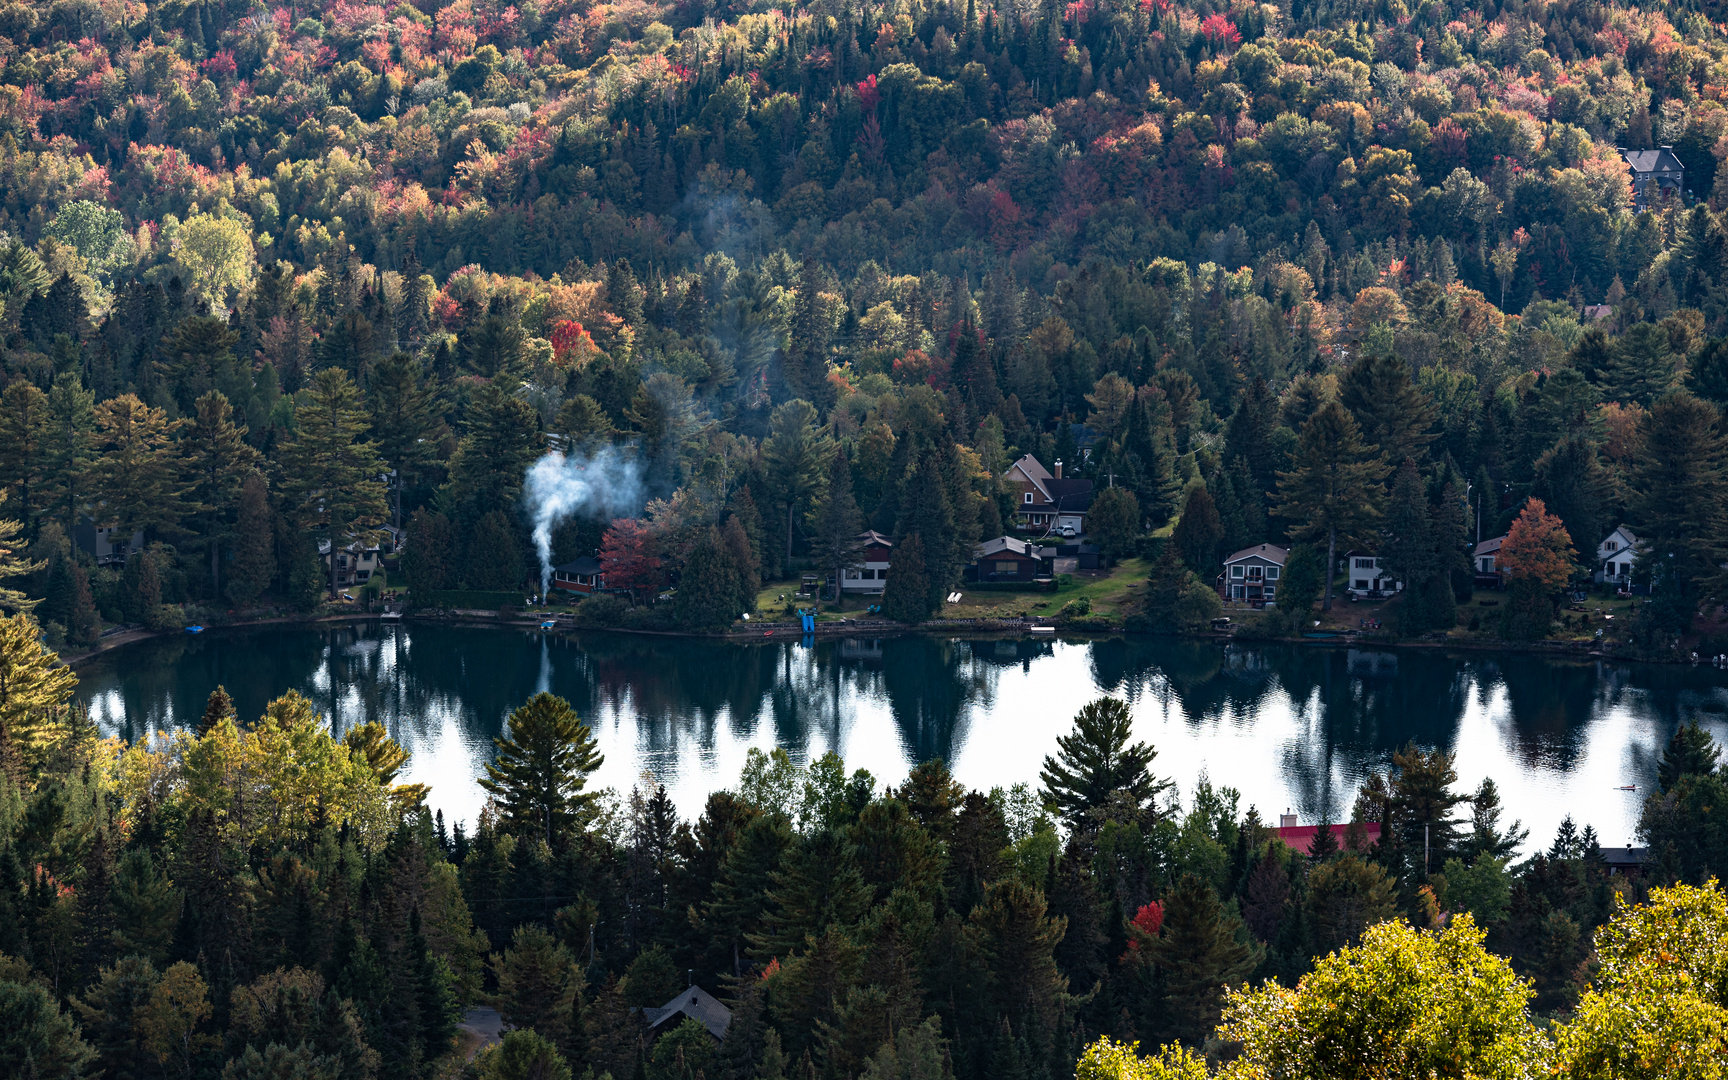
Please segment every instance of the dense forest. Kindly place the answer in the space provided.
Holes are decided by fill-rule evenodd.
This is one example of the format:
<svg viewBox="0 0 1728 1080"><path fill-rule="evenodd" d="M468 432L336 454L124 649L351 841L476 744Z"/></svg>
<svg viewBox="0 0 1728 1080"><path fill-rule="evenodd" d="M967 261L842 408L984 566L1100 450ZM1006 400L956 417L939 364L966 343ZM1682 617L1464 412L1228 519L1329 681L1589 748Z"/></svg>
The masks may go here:
<svg viewBox="0 0 1728 1080"><path fill-rule="evenodd" d="M0 24L0 294L6 303L0 477L38 570L28 585L52 644L88 645L106 624L193 621L265 605L313 608L330 589L318 544L366 543L385 522L406 527L400 584L417 594L522 592L548 563L598 554L626 598L675 597L671 605L592 604L592 621L721 627L754 605L760 582L847 563L865 526L898 542L886 612L911 622L937 612L978 542L1013 528L1002 471L1024 452L1100 484L1092 540L1157 566L1144 626L1199 619L1221 555L1261 541L1379 548L1406 586L1400 632L1452 627L1469 588L1466 541L1517 532L1505 637L1542 637L1557 596L1618 524L1642 538L1637 580L1655 595L1628 632L1641 655L1671 655L1728 563L1727 302L1716 162L1728 149L1728 39L1703 13L1582 3L1253 5L908 3L712 9L694 4L332 4L326 12L206 2L107 5L10 3ZM537 527L522 505L527 468L550 451L608 478L606 502ZM1634 191L1622 148L1662 146L1685 168L1679 188ZM141 540L121 559L93 559L81 527Z"/></svg>
<svg viewBox="0 0 1728 1080"><path fill-rule="evenodd" d="M1131 740L1129 706L1109 697L1083 707L1033 789L965 790L936 758L889 786L831 754L804 765L753 749L735 786L712 793L695 821L680 819L664 789L648 781L625 795L586 786L601 761L591 731L563 700L542 693L515 710L479 783L492 798L473 828L447 827L434 790L395 782L408 756L374 723L333 736L328 722L292 691L245 719L218 687L196 727L126 745L100 736L68 699L73 682L21 615L4 620L0 800L0 1073L10 1077L219 1077L223 1080L339 1080L469 1076L487 1080L647 1077L651 1080L996 1080L1080 1077L1207 1076L1208 1063L1244 1077L1341 1075L1715 1077L1728 1050L1728 996L1721 978L1728 900L1713 878L1724 866L1728 774L1710 737L1694 724L1673 736L1639 826L1653 853L1643 877L1612 873L1592 829L1566 820L1546 849L1502 817L1493 780L1462 789L1449 754L1408 746L1363 784L1347 827L1321 829L1306 852L1291 850L1233 790L1198 779L1185 792L1157 773L1156 750ZM695 984L728 1004L722 1038L695 1016L651 1030L649 1015ZM502 1043L475 1056L457 1021L481 1004L496 1008L508 1027ZM1166 1044L1150 1064L1122 1046Z"/></svg>
<svg viewBox="0 0 1728 1080"><path fill-rule="evenodd" d="M1469 542L1506 534L1504 636L1534 640L1616 525L1641 537L1627 647L1654 658L1695 647L1728 560L1728 33L1696 5L1401 0L745 3L267 4L13 0L0 9L0 487L6 492L0 675L0 1075L350 1079L385 1077L912 1080L1206 1075L1719 1076L1728 1046L1723 766L1702 730L1677 733L1641 819L1645 877L1610 874L1591 830L1568 825L1545 847L1501 820L1493 782L1463 788L1445 752L1410 746L1364 785L1347 831L1293 853L1233 791L1163 780L1116 703L1086 705L1037 790L963 791L935 760L892 789L840 762L762 755L688 822L657 786L609 796L583 786L598 759L588 729L556 698L524 703L481 781L495 801L480 821L446 829L433 792L396 782L405 754L376 726L336 735L297 694L242 718L218 689L199 727L124 747L92 730L52 649L90 647L110 623L170 628L233 609L315 608L336 589L320 553L402 527L402 578L412 594L522 592L548 562L597 554L618 594L585 601L591 621L709 629L753 607L760 583L847 564L865 527L895 541L886 614L911 622L938 612L977 543L1014 527L1004 470L1024 453L1100 483L1090 527L1106 561L1137 555L1152 567L1138 628L1165 629L1208 617L1221 555L1263 541L1294 542L1277 616L1293 624L1330 596L1336 555L1372 546L1404 584L1398 633L1452 629L1472 588ZM689 1023L650 1042L640 1020L695 980L733 1010L724 1041ZM546 461L603 481L607 494L552 518L533 510L529 471ZM466 1063L456 1021L489 1003L515 1028L499 1049ZM1637 190L1622 151L1663 147L1685 168L1678 190Z"/></svg>

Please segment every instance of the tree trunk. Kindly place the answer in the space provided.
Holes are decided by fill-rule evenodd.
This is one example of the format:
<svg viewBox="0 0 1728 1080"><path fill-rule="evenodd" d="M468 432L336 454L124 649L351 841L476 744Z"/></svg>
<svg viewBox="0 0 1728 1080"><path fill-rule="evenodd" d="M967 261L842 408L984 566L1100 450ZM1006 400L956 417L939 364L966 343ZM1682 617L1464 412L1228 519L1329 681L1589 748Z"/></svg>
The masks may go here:
<svg viewBox="0 0 1728 1080"><path fill-rule="evenodd" d="M1336 530L1334 526L1328 530L1328 549L1327 560L1324 572L1324 591L1323 612L1330 612L1332 607L1333 583L1335 559Z"/></svg>

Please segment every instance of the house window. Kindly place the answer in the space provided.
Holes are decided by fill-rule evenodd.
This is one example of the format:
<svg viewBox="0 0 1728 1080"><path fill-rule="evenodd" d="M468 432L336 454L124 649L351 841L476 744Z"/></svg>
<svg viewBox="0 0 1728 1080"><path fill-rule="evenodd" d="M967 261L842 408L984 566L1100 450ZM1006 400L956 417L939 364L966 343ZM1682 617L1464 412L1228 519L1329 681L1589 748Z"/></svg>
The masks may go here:
<svg viewBox="0 0 1728 1080"><path fill-rule="evenodd" d="M1000 573L1017 573L1019 570L1019 564L1015 561L997 561L994 565L995 572Z"/></svg>
<svg viewBox="0 0 1728 1080"><path fill-rule="evenodd" d="M1270 600L1275 599L1275 587L1271 586L1266 586L1264 590L1265 599Z"/></svg>
<svg viewBox="0 0 1728 1080"><path fill-rule="evenodd" d="M1245 575L1245 568L1241 565L1235 565L1231 567L1231 574L1232 578L1243 578Z"/></svg>
<svg viewBox="0 0 1728 1080"><path fill-rule="evenodd" d="M1485 573L1492 572L1494 568L1494 558L1491 556L1484 556L1481 561L1481 571Z"/></svg>
<svg viewBox="0 0 1728 1080"><path fill-rule="evenodd" d="M1268 581L1277 580L1280 572L1280 568L1275 566L1266 568L1265 577Z"/></svg>
<svg viewBox="0 0 1728 1080"><path fill-rule="evenodd" d="M1371 558L1359 558L1354 561L1355 568L1360 569L1373 569L1375 560Z"/></svg>
<svg viewBox="0 0 1728 1080"><path fill-rule="evenodd" d="M1369 582L1365 580L1354 580L1352 588L1359 590L1367 590L1369 586Z"/></svg>
<svg viewBox="0 0 1728 1080"><path fill-rule="evenodd" d="M1618 544L1611 540L1605 542L1604 546L1605 552L1612 553L1618 550Z"/></svg>
<svg viewBox="0 0 1728 1080"><path fill-rule="evenodd" d="M1023 498L1024 504L1030 505L1033 501L1033 493L1029 491L1024 493Z"/></svg>

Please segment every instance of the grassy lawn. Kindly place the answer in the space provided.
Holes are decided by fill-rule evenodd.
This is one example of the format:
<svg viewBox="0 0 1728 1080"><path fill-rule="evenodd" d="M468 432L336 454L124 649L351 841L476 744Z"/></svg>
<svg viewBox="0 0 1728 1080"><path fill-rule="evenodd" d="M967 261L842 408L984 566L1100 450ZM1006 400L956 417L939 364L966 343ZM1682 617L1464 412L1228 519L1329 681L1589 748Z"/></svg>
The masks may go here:
<svg viewBox="0 0 1728 1080"><path fill-rule="evenodd" d="M1138 558L1126 560L1108 572L1089 572L1073 575L1069 583L1059 587L1055 593L1032 592L962 591L959 602L943 606L940 618L1001 618L1054 616L1069 602L1084 597L1090 601L1092 614L1120 615L1143 594L1149 566ZM799 583L795 580L766 583L756 598L759 617L778 620L792 618L792 608L817 606L813 601L793 599ZM827 621L864 615L866 607L878 600L854 595L846 597L840 609L826 602L819 605L819 620Z"/></svg>

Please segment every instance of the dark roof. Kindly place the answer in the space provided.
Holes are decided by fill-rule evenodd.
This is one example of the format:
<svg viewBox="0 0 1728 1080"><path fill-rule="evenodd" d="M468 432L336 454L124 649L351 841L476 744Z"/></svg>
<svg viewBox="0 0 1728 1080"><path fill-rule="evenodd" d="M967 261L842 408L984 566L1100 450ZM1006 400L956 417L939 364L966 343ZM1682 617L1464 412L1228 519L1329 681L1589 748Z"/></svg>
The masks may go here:
<svg viewBox="0 0 1728 1080"><path fill-rule="evenodd" d="M574 575L586 576L599 574L602 568L600 562L592 557L584 556L553 568L555 574Z"/></svg>
<svg viewBox="0 0 1728 1080"><path fill-rule="evenodd" d="M1044 482L1056 512L1083 512L1088 509L1093 497L1093 481L1086 479L1052 479ZM1034 507L1042 511L1047 507Z"/></svg>
<svg viewBox="0 0 1728 1080"><path fill-rule="evenodd" d="M1288 556L1288 550L1277 545L1263 543L1259 545L1237 551L1222 561L1227 565L1250 558L1257 557L1281 567L1285 564Z"/></svg>
<svg viewBox="0 0 1728 1080"><path fill-rule="evenodd" d="M1601 849L1604 861L1611 867L1633 867L1641 865L1647 860L1648 848L1642 847L1610 848L1605 847Z"/></svg>
<svg viewBox="0 0 1728 1080"><path fill-rule="evenodd" d="M1664 146L1654 150L1620 150L1633 172L1645 174L1657 172L1683 171L1684 166L1669 147Z"/></svg>
<svg viewBox="0 0 1728 1080"><path fill-rule="evenodd" d="M1500 536L1482 541L1473 550L1473 556L1480 556L1497 553L1508 536L1504 534Z"/></svg>
<svg viewBox="0 0 1728 1080"><path fill-rule="evenodd" d="M716 1039L724 1040L731 1020L731 1013L723 1004L699 987L691 986L660 1008L643 1008L643 1014L651 1028L659 1028L678 1017L691 1017L702 1023Z"/></svg>

